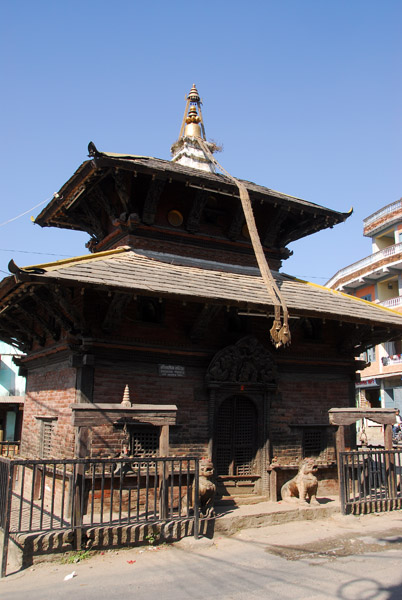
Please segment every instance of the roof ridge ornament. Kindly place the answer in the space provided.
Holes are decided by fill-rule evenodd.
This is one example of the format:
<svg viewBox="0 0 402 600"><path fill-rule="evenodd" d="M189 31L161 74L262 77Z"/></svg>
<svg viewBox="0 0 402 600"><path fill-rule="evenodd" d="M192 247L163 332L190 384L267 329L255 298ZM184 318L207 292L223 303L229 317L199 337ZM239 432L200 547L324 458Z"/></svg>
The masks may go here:
<svg viewBox="0 0 402 600"><path fill-rule="evenodd" d="M202 101L194 83L186 99L186 105L178 139L171 147L172 156L172 161L181 164L204 171L215 172L215 167L213 163L200 147L196 140L201 139L208 147L210 154L220 149L214 143L206 141L205 127L201 109Z"/></svg>

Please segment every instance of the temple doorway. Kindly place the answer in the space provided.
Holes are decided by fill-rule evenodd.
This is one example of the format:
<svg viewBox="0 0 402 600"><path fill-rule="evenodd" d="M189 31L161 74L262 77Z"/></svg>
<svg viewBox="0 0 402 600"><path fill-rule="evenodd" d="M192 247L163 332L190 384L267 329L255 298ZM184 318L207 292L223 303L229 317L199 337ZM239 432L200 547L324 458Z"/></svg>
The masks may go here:
<svg viewBox="0 0 402 600"><path fill-rule="evenodd" d="M257 411L253 401L246 397L235 395L224 400L218 409L215 434L215 460L217 476L249 476L255 474L257 445Z"/></svg>

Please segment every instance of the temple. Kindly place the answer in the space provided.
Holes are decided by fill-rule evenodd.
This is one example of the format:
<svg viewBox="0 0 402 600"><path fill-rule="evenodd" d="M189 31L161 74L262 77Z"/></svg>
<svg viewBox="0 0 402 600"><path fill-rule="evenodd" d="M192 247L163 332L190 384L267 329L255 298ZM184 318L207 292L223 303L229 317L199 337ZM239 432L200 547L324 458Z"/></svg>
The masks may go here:
<svg viewBox="0 0 402 600"><path fill-rule="evenodd" d="M304 457L316 457L324 494L336 487L335 430L328 418L329 409L354 407L356 371L364 365L355 358L374 344L402 338L402 316L387 308L283 274L280 268L291 253L291 242L343 222L349 215L228 175L216 160L216 146L207 141L199 94L194 85L189 94L179 139L172 145L173 160L102 152L91 141L88 157L34 221L41 226L87 231L89 255L23 268L10 262L11 275L0 283L0 337L26 354L18 361L28 380L20 451L24 457L116 456L123 451L136 456L152 456L157 454L209 456L214 460L220 497L277 497L278 488Z"/></svg>

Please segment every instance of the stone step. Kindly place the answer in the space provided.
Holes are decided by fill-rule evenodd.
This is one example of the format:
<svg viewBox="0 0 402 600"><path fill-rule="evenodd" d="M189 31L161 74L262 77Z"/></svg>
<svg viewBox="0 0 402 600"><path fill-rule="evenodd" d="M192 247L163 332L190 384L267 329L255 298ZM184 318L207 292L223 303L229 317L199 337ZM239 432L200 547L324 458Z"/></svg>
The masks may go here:
<svg viewBox="0 0 402 600"><path fill-rule="evenodd" d="M266 502L269 498L266 496L251 494L243 494L236 496L223 496L219 498L214 501L215 506L229 506L252 505L257 504L261 502Z"/></svg>

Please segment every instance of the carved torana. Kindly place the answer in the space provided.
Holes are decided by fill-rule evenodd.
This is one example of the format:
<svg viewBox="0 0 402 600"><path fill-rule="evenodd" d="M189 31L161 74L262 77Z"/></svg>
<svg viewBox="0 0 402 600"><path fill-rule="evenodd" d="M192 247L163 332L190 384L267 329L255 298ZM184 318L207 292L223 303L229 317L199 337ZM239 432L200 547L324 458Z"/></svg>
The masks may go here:
<svg viewBox="0 0 402 600"><path fill-rule="evenodd" d="M235 345L228 346L216 354L208 368L206 378L208 382L221 382L251 383L270 384L275 383L277 378L277 370L271 355L254 336L247 336L238 341Z"/></svg>

